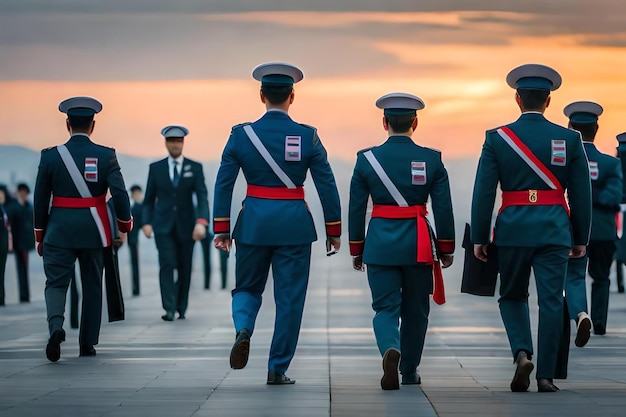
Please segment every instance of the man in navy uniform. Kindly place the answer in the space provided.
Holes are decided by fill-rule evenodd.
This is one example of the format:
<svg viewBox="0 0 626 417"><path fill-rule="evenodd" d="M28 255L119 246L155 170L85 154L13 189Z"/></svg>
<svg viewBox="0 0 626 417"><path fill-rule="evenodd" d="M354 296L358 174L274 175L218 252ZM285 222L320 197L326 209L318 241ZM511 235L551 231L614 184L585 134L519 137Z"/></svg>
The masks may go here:
<svg viewBox="0 0 626 417"><path fill-rule="evenodd" d="M131 207L131 211L134 221L134 229L127 234L127 241L131 260L132 282L132 292L133 296L138 296L140 293L140 280L139 257L139 231L143 224L142 222L143 202L143 191L140 185L135 184L130 187L131 198L133 202Z"/></svg>
<svg viewBox="0 0 626 417"><path fill-rule="evenodd" d="M29 252L34 249L35 245L33 231L33 208L29 200L30 189L26 183L18 183L15 197L7 208L13 239L13 249L15 257L19 288L19 298L21 303L26 303L30 301L29 275Z"/></svg>
<svg viewBox="0 0 626 417"><path fill-rule="evenodd" d="M622 197L619 216L617 221L619 238L616 243L615 262L616 260L616 277L618 293L624 293L625 291L623 271L623 266L626 261L626 237L623 232L624 228L624 213L626 210L626 182L623 180L623 186ZM617 156L621 162L622 179L626 178L626 131L615 136L618 142L617 151Z"/></svg>
<svg viewBox="0 0 626 417"><path fill-rule="evenodd" d="M594 141L599 127L598 118L604 110L598 103L586 101L578 101L564 107L564 113L569 119L569 128L580 132L589 163L589 171L592 188L592 217L591 234L585 257L570 259L565 289L570 318L576 320L577 326L576 346L583 347L589 339L592 322L595 335L605 335L608 312L610 282L609 277L615 251L615 242L617 238L616 218L622 198L623 185L621 164L619 159L601 152L596 148ZM587 270L593 281L591 288L591 321L587 313L586 285L585 281Z"/></svg>
<svg viewBox="0 0 626 417"><path fill-rule="evenodd" d="M553 383L556 371L558 350L563 326L563 291L569 257L579 258L585 255L591 220L591 193L588 166L579 133L551 123L543 115L550 102L550 92L561 86L561 77L554 69L538 64L527 64L516 68L507 75L507 84L517 91L515 99L522 113L518 120L505 126L487 131L475 179L471 216L471 231L475 257L486 262L491 232L491 221L498 183L502 191L502 204L496 220L494 241L498 247L499 267L501 280L499 306L516 366L510 389L515 392L527 391L534 365L531 361L533 350L528 301L529 278L532 266L537 288L539 308L537 385L540 392L554 392L559 390ZM565 189L569 198L569 208L564 196Z"/></svg>
<svg viewBox="0 0 626 417"><path fill-rule="evenodd" d="M294 100L293 84L303 79L303 72L296 67L286 63L266 63L255 68L252 75L261 82L260 98L268 111L256 122L234 126L224 150L215 185L214 220L215 245L218 249L229 250L231 245L230 220L232 192L239 170L243 171L247 184L247 194L232 235L236 245L236 285L232 293L232 312L236 333L236 339L230 355L230 366L235 369L241 369L247 364L251 337L271 265L273 274L276 309L275 324L268 365L267 384L292 384L296 382L285 375L296 349L308 283L312 242L317 239L314 223L304 198L303 184L308 171L310 171L322 203L326 225L327 249L339 249L341 228L339 198L333 174L326 153L315 128L294 122L287 113Z"/></svg>
<svg viewBox="0 0 626 417"><path fill-rule="evenodd" d="M42 150L34 194L34 222L37 251L43 256L44 270L46 275L45 296L50 337L46 349L46 357L55 363L60 357L60 345L65 339L63 325L67 290L73 275L76 259L80 264L83 299L79 338L80 356L95 356L96 352L93 346L97 344L101 325L102 293L103 248L111 245L112 239L105 199L107 190L110 191L117 216L117 223L120 231L127 232L133 228L129 200L114 149L95 144L90 138L95 126L94 115L102 110L101 103L90 97L72 97L60 103L59 110L67 115L66 125L71 137L65 144Z"/></svg>
<svg viewBox="0 0 626 417"><path fill-rule="evenodd" d="M150 165L143 206L143 232L148 239L154 234L159 256L159 277L162 305L165 312L161 319L172 322L176 311L179 319L185 319L190 285L194 243L205 238L209 219L208 196L202 164L182 156L184 141L189 132L184 126L167 126L161 130L169 156ZM174 281L174 271L177 271L177 279ZM194 203L194 195L197 202L197 209Z"/></svg>
<svg viewBox="0 0 626 417"><path fill-rule="evenodd" d="M404 93L392 93L379 98L376 103L378 108L384 109L383 127L388 133L388 140L381 145L358 152L350 187L349 224L350 251L353 256L353 268L363 270L366 265L374 312L373 326L379 351L383 357L381 387L385 390L399 389L398 364L404 385L421 384L421 379L417 369L420 363L427 329L430 304L429 295L435 291L436 302L442 303L440 260L444 268L452 265L454 248L454 223L448 176L439 151L417 145L411 138L418 124L417 111L424 108L424 102L418 97ZM426 218L427 213L426 202L430 197L436 226L436 240ZM366 210L370 195L373 202L372 218L366 230ZM433 286L434 273L438 282Z"/></svg>

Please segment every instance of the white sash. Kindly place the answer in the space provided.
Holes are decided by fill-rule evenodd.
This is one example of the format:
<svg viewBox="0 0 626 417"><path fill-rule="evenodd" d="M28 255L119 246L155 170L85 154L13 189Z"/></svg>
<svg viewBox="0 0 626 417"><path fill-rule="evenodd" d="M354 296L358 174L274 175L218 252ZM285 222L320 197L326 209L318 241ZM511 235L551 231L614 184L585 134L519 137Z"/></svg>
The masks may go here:
<svg viewBox="0 0 626 417"><path fill-rule="evenodd" d="M272 170L285 185L288 188L293 189L297 188L293 182L272 157L269 152L264 146L259 138L250 125L245 125L243 128L252 143L259 152L263 158L268 164Z"/></svg>
<svg viewBox="0 0 626 417"><path fill-rule="evenodd" d="M500 128L496 131L504 140L524 161L528 165L551 189L555 190L559 188L541 169L535 162L531 160L527 154L521 149L509 135Z"/></svg>
<svg viewBox="0 0 626 417"><path fill-rule="evenodd" d="M383 168L370 150L363 154L369 162L372 167L385 187L400 207L408 207L409 205L397 188L393 183L386 173Z"/></svg>
<svg viewBox="0 0 626 417"><path fill-rule="evenodd" d="M74 184L82 198L91 198L92 196L90 191L80 171L66 146L64 145L58 145L57 149L66 168ZM102 241L103 247L106 247L108 244L103 222L99 216L96 207L90 207L89 210L94 220Z"/></svg>

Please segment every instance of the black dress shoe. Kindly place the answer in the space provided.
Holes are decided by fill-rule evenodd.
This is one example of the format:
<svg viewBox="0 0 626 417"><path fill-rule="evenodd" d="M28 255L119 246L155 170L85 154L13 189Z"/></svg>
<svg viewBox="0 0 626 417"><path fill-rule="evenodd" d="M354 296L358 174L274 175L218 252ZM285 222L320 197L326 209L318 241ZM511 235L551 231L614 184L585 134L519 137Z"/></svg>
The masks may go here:
<svg viewBox="0 0 626 417"><path fill-rule="evenodd" d="M46 347L46 355L48 360L55 362L59 360L61 352L60 345L65 339L65 333L63 329L54 331L49 339L48 343Z"/></svg>
<svg viewBox="0 0 626 417"><path fill-rule="evenodd" d="M415 373L404 375L402 375L402 380L401 384L404 385L414 385L421 384L421 377L417 372Z"/></svg>
<svg viewBox="0 0 626 417"><path fill-rule="evenodd" d="M180 320L185 320L186 318L185 314L183 313L181 314L180 312L178 318Z"/></svg>
<svg viewBox="0 0 626 417"><path fill-rule="evenodd" d="M173 321L174 319L174 313L172 312L165 312L167 313L161 316L162 320L167 321Z"/></svg>
<svg viewBox="0 0 626 417"><path fill-rule="evenodd" d="M529 377L534 368L533 364L528 358L528 354L524 351L519 351L516 358L516 370L513 378L510 385L511 392L525 392L528 390L530 383Z"/></svg>
<svg viewBox="0 0 626 417"><path fill-rule="evenodd" d="M286 385L295 384L296 381L291 379L284 374L273 371L269 370L271 371L268 371L267 384L270 385Z"/></svg>
<svg viewBox="0 0 626 417"><path fill-rule="evenodd" d="M590 332L592 325L590 318L586 312L579 312L577 319L577 329L575 341L575 345L578 347L584 347L589 340L590 336Z"/></svg>
<svg viewBox="0 0 626 417"><path fill-rule="evenodd" d="M604 324L597 322L596 321L593 325L594 330L594 334L599 335L605 335L606 333L606 328Z"/></svg>
<svg viewBox="0 0 626 417"><path fill-rule="evenodd" d="M383 371L383 376L381 379L381 388L384 390L395 390L399 389L398 366L400 360L401 354L399 350L393 348L389 348L385 353L383 357L382 363Z"/></svg>
<svg viewBox="0 0 626 417"><path fill-rule="evenodd" d="M79 352L79 356L82 357L91 357L96 356L96 351L93 345L80 345Z"/></svg>
<svg viewBox="0 0 626 417"><path fill-rule="evenodd" d="M237 333L235 342L231 350L230 357L230 364L231 368L236 369L241 369L245 367L248 361L249 356L250 342L250 337L251 335L249 329L243 329Z"/></svg>
<svg viewBox="0 0 626 417"><path fill-rule="evenodd" d="M551 379L544 378L541 378L537 379L538 392L554 392L559 391L559 388L553 384L553 380Z"/></svg>

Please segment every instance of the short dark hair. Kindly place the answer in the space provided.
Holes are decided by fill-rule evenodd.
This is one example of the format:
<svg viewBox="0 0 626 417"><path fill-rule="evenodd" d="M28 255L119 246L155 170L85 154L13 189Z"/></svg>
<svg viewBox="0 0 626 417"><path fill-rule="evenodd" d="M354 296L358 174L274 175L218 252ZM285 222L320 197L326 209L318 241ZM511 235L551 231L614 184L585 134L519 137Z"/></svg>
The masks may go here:
<svg viewBox="0 0 626 417"><path fill-rule="evenodd" d="M24 191L28 193L30 193L30 187L25 183L19 183L17 186L17 191Z"/></svg>
<svg viewBox="0 0 626 417"><path fill-rule="evenodd" d="M71 127L75 129L88 129L93 120L93 116L84 116L68 115L68 120Z"/></svg>
<svg viewBox="0 0 626 417"><path fill-rule="evenodd" d="M269 103L275 105L281 104L287 100L293 91L293 86L289 85L261 85L261 91Z"/></svg>
<svg viewBox="0 0 626 417"><path fill-rule="evenodd" d="M581 133L582 139L594 139L596 135L597 131L598 125L597 123L577 123L569 122L572 129L577 131Z"/></svg>
<svg viewBox="0 0 626 417"><path fill-rule="evenodd" d="M523 106L525 110L531 111L538 110L542 109L548 98L550 94L550 90L534 89L518 89L517 92L521 100Z"/></svg>
<svg viewBox="0 0 626 417"><path fill-rule="evenodd" d="M411 114L407 115L389 115L385 116L388 124L394 132L399 133L403 133L408 131L412 126L413 122L416 118L416 114Z"/></svg>
<svg viewBox="0 0 626 417"><path fill-rule="evenodd" d="M142 191L142 190L141 186L140 186L136 184L135 184L130 187L130 191L131 193L137 191Z"/></svg>

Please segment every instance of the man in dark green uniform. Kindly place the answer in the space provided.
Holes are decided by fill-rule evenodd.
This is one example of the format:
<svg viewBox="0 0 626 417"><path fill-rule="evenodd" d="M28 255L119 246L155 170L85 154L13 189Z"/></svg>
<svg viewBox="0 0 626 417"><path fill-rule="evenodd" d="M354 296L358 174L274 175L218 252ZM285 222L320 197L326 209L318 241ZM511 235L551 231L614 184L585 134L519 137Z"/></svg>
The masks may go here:
<svg viewBox="0 0 626 417"><path fill-rule="evenodd" d="M536 64L527 64L516 68L507 75L507 84L517 91L515 99L522 113L518 120L505 126L487 131L479 163L474 187L471 216L471 229L475 256L485 262L491 233L491 222L498 183L502 191L502 205L496 219L494 241L498 247L499 265L501 281L499 307L516 365L516 369L510 388L516 392L527 391L534 366L531 360L533 349L528 302L529 279L532 266L537 289L539 307L537 387L540 392L554 392L559 390L553 383L563 322L563 291L569 257L581 257L585 255L591 220L591 191L587 161L579 133L549 122L543 115L550 102L550 93L561 85L561 76L551 68ZM569 197L569 208L564 196L566 189Z"/></svg>
<svg viewBox="0 0 626 417"><path fill-rule="evenodd" d="M570 318L576 320L577 326L576 346L583 347L589 339L592 322L595 335L605 335L608 311L610 281L609 276L615 250L615 242L617 238L616 216L622 197L623 187L621 165L619 159L601 152L596 148L594 142L598 128L598 118L604 110L598 103L586 101L578 101L564 107L564 114L570 119L569 128L580 132L589 163L589 170L592 187L592 221L591 234L586 256L579 258L572 258L569 262L565 289ZM593 280L591 295L591 321L587 313L587 305L585 280L587 269Z"/></svg>
<svg viewBox="0 0 626 417"><path fill-rule="evenodd" d="M372 296L372 306L375 312L373 325L378 347L383 359L382 390L399 389L398 366L402 375L402 384L418 384L422 382L417 368L420 364L427 327L430 304L429 295L433 293L433 273L435 273L435 297L440 297L440 259L444 268L452 265L454 248L454 223L447 171L442 162L440 152L417 145L411 138L418 123L416 111L425 107L423 101L415 96L403 93L393 93L381 97L375 104L384 111L383 126L389 136L384 144L358 152L350 187L349 224L350 251L353 256L353 268L364 271L363 265L367 263L367 274ZM435 221L437 241L426 219L426 202L430 198ZM366 212L370 195L374 205L366 236ZM440 304L444 298L435 298Z"/></svg>
<svg viewBox="0 0 626 417"><path fill-rule="evenodd" d="M132 229L132 219L129 200L114 149L98 145L91 141L90 136L95 126L94 115L102 109L102 104L90 97L72 97L59 104L59 111L67 114L66 125L71 137L65 144L42 150L34 193L34 223L37 252L43 257L44 270L46 275L45 296L50 337L46 349L46 357L53 362L60 360L60 344L66 339L63 327L67 289L73 277L76 259L80 265L83 297L79 339L80 356L96 356L95 346L98 342L101 320L102 298L103 248L111 245L112 238L105 198L108 189L111 193L117 216L118 229L125 233Z"/></svg>

